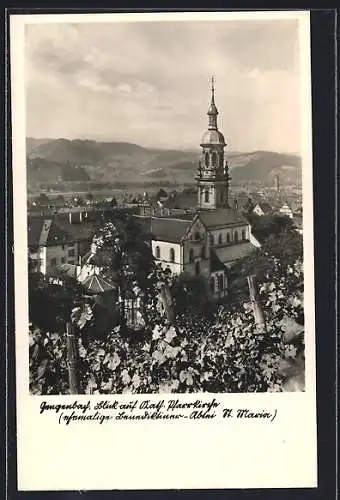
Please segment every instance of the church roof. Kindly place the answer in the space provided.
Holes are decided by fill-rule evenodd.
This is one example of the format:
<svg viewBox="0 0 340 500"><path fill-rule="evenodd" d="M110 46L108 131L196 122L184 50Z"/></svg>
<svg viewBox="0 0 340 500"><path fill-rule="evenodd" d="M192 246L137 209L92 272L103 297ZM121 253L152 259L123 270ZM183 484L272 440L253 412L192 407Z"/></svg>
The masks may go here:
<svg viewBox="0 0 340 500"><path fill-rule="evenodd" d="M190 212L178 214L172 214L167 217L168 218L176 219L179 220L192 221L196 214L195 210L194 212Z"/></svg>
<svg viewBox="0 0 340 500"><path fill-rule="evenodd" d="M247 256L257 249L249 242L244 242L242 243L236 244L218 248L215 249L217 256L221 262L229 266L239 259L243 258Z"/></svg>
<svg viewBox="0 0 340 500"><path fill-rule="evenodd" d="M151 216L135 215L133 217L137 224L143 232L148 233L151 231Z"/></svg>
<svg viewBox="0 0 340 500"><path fill-rule="evenodd" d="M235 225L248 224L248 222L243 215L240 214L231 209L224 208L220 208L215 210L206 210L197 212L198 216L204 225L209 229L224 227L230 225Z"/></svg>
<svg viewBox="0 0 340 500"><path fill-rule="evenodd" d="M151 218L151 232L154 240L171 242L176 243L180 243L185 234L187 230L189 225L189 221L181 219L170 217L160 217L158 218Z"/></svg>

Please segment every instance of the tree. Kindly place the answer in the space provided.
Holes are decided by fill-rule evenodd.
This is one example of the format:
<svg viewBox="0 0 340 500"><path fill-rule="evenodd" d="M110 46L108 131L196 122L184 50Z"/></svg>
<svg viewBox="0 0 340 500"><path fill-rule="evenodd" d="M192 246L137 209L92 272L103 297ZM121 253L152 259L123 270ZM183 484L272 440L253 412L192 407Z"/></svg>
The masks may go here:
<svg viewBox="0 0 340 500"><path fill-rule="evenodd" d="M181 314L188 310L202 309L206 310L208 304L207 287L204 278L200 276L192 276L181 274L182 275L172 277L171 292L173 295L177 314Z"/></svg>
<svg viewBox="0 0 340 500"><path fill-rule="evenodd" d="M247 276L256 275L259 280L261 280L272 274L275 266L274 260L268 255L262 249L256 249L249 255L239 260L232 266L229 277L230 285L230 293L229 300L236 303L247 299L249 295L249 292L247 280Z"/></svg>
<svg viewBox="0 0 340 500"><path fill-rule="evenodd" d="M78 197L74 198L75 205L78 206L83 206L84 204L84 199L81 197Z"/></svg>
<svg viewBox="0 0 340 500"><path fill-rule="evenodd" d="M166 191L162 188L160 188L160 190L158 192L156 197L157 199L158 200L162 198L166 198L167 196L167 195Z"/></svg>
<svg viewBox="0 0 340 500"><path fill-rule="evenodd" d="M38 197L35 200L36 204L45 205L49 203L49 197L44 193L40 193Z"/></svg>
<svg viewBox="0 0 340 500"><path fill-rule="evenodd" d="M93 201L94 197L92 193L90 192L86 194L85 199L91 202Z"/></svg>
<svg viewBox="0 0 340 500"><path fill-rule="evenodd" d="M288 266L292 266L297 260L302 260L303 256L303 243L302 236L295 231L288 231L274 235L269 235L262 247L262 251L277 259L283 269Z"/></svg>
<svg viewBox="0 0 340 500"><path fill-rule="evenodd" d="M272 277L286 275L287 269L292 266L298 261L302 261L303 257L303 244L301 235L294 231L287 231L276 235L272 234L268 236L261 248L255 250L249 255L244 258L238 260L233 266L230 274L231 288L231 299L235 301L244 300L248 295L247 276L251 275L255 275L259 281L267 279L270 275Z"/></svg>
<svg viewBox="0 0 340 500"><path fill-rule="evenodd" d="M252 227L252 232L257 239L261 242L264 242L269 236L273 235L277 235L288 232L293 230L293 221L289 217L280 215L268 215L258 216L257 214L251 213L247 217Z"/></svg>
<svg viewBox="0 0 340 500"><path fill-rule="evenodd" d="M94 262L102 269L102 273L112 280L118 287L120 298L124 302L127 292L136 287L144 291L148 286L148 276L153 266L153 259L151 250L145 243L146 236L143 232L140 225L130 215L122 213L117 215L114 221L107 221L98 230L93 238L93 242L95 249Z"/></svg>
<svg viewBox="0 0 340 500"><path fill-rule="evenodd" d="M83 304L85 291L81 285L73 278L65 277L61 285L52 283L43 275L39 273L30 273L28 282L29 288L29 313L30 321L37 327L45 331L61 332L65 332L65 324L70 320L72 309Z"/></svg>

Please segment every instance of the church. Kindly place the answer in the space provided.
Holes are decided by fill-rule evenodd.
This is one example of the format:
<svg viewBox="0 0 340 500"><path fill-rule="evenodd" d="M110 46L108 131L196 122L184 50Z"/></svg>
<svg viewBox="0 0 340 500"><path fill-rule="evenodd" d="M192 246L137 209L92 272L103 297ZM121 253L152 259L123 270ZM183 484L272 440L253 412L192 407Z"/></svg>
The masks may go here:
<svg viewBox="0 0 340 500"><path fill-rule="evenodd" d="M179 274L184 273L190 276L200 276L204 278L213 298L219 298L225 296L228 292L228 272L235 261L246 256L254 250L258 243L252 235L250 225L243 215L229 206L229 187L231 179L225 153L226 142L223 133L219 130L217 121L218 111L215 102L215 95L214 82L212 81L210 106L207 113L208 117L208 128L204 133L200 142L201 154L195 179L197 187L197 200L196 207L192 212L158 217L151 216L152 253L155 259L164 268L168 268L174 273Z"/></svg>

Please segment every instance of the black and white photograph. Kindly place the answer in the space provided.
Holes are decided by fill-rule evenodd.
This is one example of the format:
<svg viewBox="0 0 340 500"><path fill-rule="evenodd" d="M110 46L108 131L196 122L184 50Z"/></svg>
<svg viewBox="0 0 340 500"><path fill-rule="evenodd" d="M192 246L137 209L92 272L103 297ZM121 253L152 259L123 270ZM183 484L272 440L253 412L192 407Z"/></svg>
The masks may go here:
<svg viewBox="0 0 340 500"><path fill-rule="evenodd" d="M313 173L309 12L252 12L70 14L13 16L11 37L14 221L16 379L18 442L18 484L23 491L48 490L291 487L316 486L316 449L313 198ZM30 457L44 442L49 443L33 461ZM158 461L160 442L168 453ZM129 460L136 472L131 479ZM292 456L298 465L290 468Z"/></svg>
<svg viewBox="0 0 340 500"><path fill-rule="evenodd" d="M28 282L29 298L29 389L32 394L85 394L304 391L304 352L303 206L301 148L301 106L299 28L298 20L255 20L222 21L29 24L25 32L25 56Z"/></svg>

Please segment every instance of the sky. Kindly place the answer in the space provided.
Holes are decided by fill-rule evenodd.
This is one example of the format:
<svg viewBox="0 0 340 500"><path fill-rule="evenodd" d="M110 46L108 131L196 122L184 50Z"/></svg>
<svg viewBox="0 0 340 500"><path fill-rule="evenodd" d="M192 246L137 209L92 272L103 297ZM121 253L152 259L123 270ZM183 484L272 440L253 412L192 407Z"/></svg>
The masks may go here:
<svg viewBox="0 0 340 500"><path fill-rule="evenodd" d="M152 147L179 149L184 148L199 149L200 139L207 127L208 120L206 115L210 100L210 77L215 76L215 101L219 111L218 124L225 137L229 150L242 151L264 150L300 153L300 75L298 33L298 20L262 20L210 21L128 22L27 24L25 35L26 123L26 136L38 138L84 138L108 141L124 141Z"/></svg>

